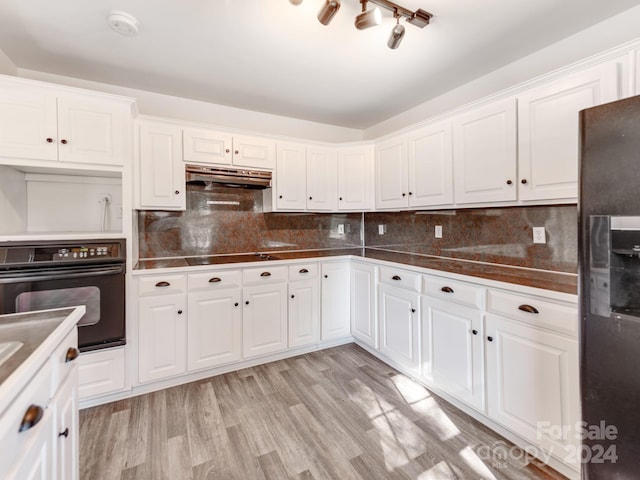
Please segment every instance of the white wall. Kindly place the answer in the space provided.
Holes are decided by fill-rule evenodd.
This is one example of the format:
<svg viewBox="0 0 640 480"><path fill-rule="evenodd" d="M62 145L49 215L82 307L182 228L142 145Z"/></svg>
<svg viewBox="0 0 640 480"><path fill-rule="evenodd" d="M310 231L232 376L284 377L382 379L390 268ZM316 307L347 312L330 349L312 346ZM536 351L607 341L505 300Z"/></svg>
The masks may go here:
<svg viewBox="0 0 640 480"><path fill-rule="evenodd" d="M369 128L364 131L364 139L374 139L421 122L481 98L495 93L612 48L637 39L640 34L640 6L637 6L558 42L435 98ZM540 20L540 28L544 28L544 20Z"/></svg>
<svg viewBox="0 0 640 480"><path fill-rule="evenodd" d="M26 175L27 205L27 232L32 233L44 232L55 233L80 232L102 232L104 197L109 194L111 202L106 207L105 232L120 232L122 227L122 184L121 179L102 177L73 176L29 173Z"/></svg>
<svg viewBox="0 0 640 480"><path fill-rule="evenodd" d="M0 74L17 75L17 70L15 65L5 53L0 49Z"/></svg>
<svg viewBox="0 0 640 480"><path fill-rule="evenodd" d="M337 142L362 141L363 130L330 125L247 110L141 90L123 87L19 68L17 76L48 82L116 94L136 98L139 113L207 124L253 131L261 133L320 141Z"/></svg>
<svg viewBox="0 0 640 480"><path fill-rule="evenodd" d="M0 166L0 234L10 234L21 233L26 230L27 208L27 194L24 173L9 167L4 166Z"/></svg>

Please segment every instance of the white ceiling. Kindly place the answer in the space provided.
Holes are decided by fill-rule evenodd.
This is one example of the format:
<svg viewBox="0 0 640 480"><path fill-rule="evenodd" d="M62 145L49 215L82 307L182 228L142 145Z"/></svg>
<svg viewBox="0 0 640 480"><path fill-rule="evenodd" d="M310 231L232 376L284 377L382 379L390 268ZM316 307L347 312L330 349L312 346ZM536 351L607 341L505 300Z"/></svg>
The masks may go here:
<svg viewBox="0 0 640 480"><path fill-rule="evenodd" d="M435 14L431 24L423 29L407 24L404 41L398 50L387 49L386 42L394 21L389 12L383 11L383 25L363 31L356 30L352 23L361 6L357 0L342 0L342 7L330 25L322 26L315 17L324 0L304 0L298 7L284 0L1 0L0 5L0 47L18 68L42 71L329 124L364 129L618 13L640 4L640 0L397 0L399 4L413 10L421 8ZM130 39L111 31L105 18L113 9L128 11L140 21L139 35Z"/></svg>

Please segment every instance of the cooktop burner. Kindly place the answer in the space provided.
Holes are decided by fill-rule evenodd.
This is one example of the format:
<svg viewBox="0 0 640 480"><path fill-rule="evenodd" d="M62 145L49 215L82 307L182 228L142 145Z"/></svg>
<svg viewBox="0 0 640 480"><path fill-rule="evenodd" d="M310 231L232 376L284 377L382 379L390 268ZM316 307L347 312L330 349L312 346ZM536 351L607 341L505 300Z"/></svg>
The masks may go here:
<svg viewBox="0 0 640 480"><path fill-rule="evenodd" d="M186 258L187 263L192 266L205 265L211 265L231 263L252 262L276 260L280 260L280 258L270 254L256 253L254 254L222 255L218 256L207 256Z"/></svg>

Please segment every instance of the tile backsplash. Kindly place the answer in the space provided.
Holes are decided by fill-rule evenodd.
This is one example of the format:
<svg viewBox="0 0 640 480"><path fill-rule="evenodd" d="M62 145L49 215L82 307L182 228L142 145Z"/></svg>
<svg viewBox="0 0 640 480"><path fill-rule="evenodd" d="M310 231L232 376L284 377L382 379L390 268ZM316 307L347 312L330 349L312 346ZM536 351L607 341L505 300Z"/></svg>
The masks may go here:
<svg viewBox="0 0 640 480"><path fill-rule="evenodd" d="M577 273L577 208L574 204L553 206L537 206L467 209L430 212L408 212L366 213L364 230L366 247L385 247L409 252L426 254L572 273ZM534 244L532 240L532 227L544 227L546 232L546 244ZM442 226L442 238L436 239L434 233L436 224ZM378 225L385 225L386 234L378 235Z"/></svg>
<svg viewBox="0 0 640 480"><path fill-rule="evenodd" d="M359 213L331 214L297 213L263 213L262 191L227 187L189 186L187 190L187 209L183 211L138 211L139 251L140 258L154 258L239 253L266 252L335 248L344 248L362 245L361 232L363 216ZM338 235L338 224L344 224L346 234Z"/></svg>
<svg viewBox="0 0 640 480"><path fill-rule="evenodd" d="M361 246L387 248L401 251L572 273L577 273L577 209L575 205L488 208L424 212L350 213L263 213L262 191L221 187L188 186L187 195L187 210L182 212L152 211L138 211L139 255L141 259L187 256L357 247ZM545 227L547 244L532 244L532 227ZM436 225L442 226L443 237L437 240L433 232ZM385 235L378 235L378 225L385 225ZM346 234L338 234L338 224L344 225Z"/></svg>

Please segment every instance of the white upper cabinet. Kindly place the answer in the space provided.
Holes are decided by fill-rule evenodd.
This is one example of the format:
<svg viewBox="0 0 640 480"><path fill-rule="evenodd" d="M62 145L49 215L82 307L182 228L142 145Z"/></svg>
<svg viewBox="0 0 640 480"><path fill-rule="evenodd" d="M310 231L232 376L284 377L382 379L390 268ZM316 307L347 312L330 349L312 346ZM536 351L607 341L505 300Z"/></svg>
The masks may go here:
<svg viewBox="0 0 640 480"><path fill-rule="evenodd" d="M518 96L518 126L519 138L518 154L519 175L518 190L520 200L543 200L577 198L579 143L579 110L618 99L618 77L616 63L611 63L600 65L537 88Z"/></svg>
<svg viewBox="0 0 640 480"><path fill-rule="evenodd" d="M406 208L408 205L408 174L407 141L406 137L402 136L385 141L376 145L375 160L375 205L376 209L391 209Z"/></svg>
<svg viewBox="0 0 640 480"><path fill-rule="evenodd" d="M0 156L38 160L49 160L73 163L123 166L129 157L127 149L131 128L131 101L121 99L113 100L96 96L75 94L57 95L51 90L16 84L0 85Z"/></svg>
<svg viewBox="0 0 640 480"><path fill-rule="evenodd" d="M285 144L279 144L277 148L276 173L275 186L275 204L277 210L292 211L305 211L307 204L306 193L307 189L306 184L307 173L306 160L306 150L303 145Z"/></svg>
<svg viewBox="0 0 640 480"><path fill-rule="evenodd" d="M337 151L334 149L320 148L307 148L307 209L317 211L336 211L338 204L337 158Z"/></svg>
<svg viewBox="0 0 640 480"><path fill-rule="evenodd" d="M516 183L516 98L509 99L495 102L453 118L453 144L455 200L456 204L499 202L515 201L517 192Z"/></svg>
<svg viewBox="0 0 640 480"><path fill-rule="evenodd" d="M243 167L267 170L271 170L275 167L276 149L276 143L269 139L260 137L237 135L207 129L185 128L183 132L183 161L212 164L223 166Z"/></svg>
<svg viewBox="0 0 640 480"><path fill-rule="evenodd" d="M139 156L138 177L139 193L138 208L181 210L186 209L185 180L184 164L180 161L181 149L181 129L172 125L148 122L141 122L139 129Z"/></svg>
<svg viewBox="0 0 640 480"><path fill-rule="evenodd" d="M371 188L372 182L372 153L370 147L346 147L338 150L338 210L362 211L371 209L372 204L371 200L372 194Z"/></svg>
<svg viewBox="0 0 640 480"><path fill-rule="evenodd" d="M446 121L427 126L411 133L408 138L408 161L409 207L422 207L453 204L453 165L451 127L450 121Z"/></svg>

